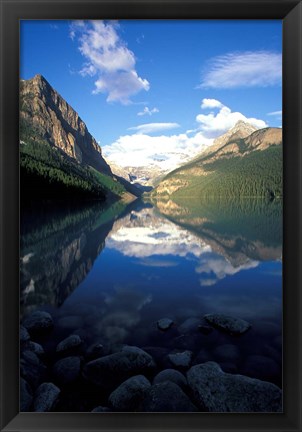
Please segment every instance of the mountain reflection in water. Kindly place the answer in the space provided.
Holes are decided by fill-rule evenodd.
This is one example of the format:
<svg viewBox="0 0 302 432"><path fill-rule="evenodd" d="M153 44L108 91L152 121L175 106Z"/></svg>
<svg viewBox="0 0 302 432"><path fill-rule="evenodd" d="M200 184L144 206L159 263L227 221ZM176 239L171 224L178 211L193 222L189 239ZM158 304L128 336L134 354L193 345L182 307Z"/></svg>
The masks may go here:
<svg viewBox="0 0 302 432"><path fill-rule="evenodd" d="M192 349L197 363L201 358L216 360L214 347L229 342L227 336L218 332L204 340L204 335L197 332L194 337L184 340L178 327L189 318L200 318L207 313L222 313L246 319L252 324L252 329L237 341L242 354L235 370L244 373L244 360L251 356L268 356L273 352L277 371L271 380L281 385L281 366L282 268L281 203L248 200L239 203L211 202L197 204L165 202L157 203L157 207L140 202L133 203L126 209L121 205L105 209L97 204L65 213L52 213L41 218L33 211L23 218L21 245L21 297L22 313L36 308L50 310L59 329L54 336L59 340L73 332L81 335L87 344L100 343L108 346L123 343L142 347L153 346L172 349ZM157 330L156 321L164 317L172 318L176 327L163 334Z"/></svg>

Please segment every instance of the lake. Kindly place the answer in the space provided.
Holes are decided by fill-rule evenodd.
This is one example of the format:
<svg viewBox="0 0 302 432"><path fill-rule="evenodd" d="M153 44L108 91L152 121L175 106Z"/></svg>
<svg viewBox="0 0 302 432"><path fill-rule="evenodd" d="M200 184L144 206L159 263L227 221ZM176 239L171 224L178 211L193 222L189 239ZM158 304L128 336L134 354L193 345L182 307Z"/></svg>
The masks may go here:
<svg viewBox="0 0 302 432"><path fill-rule="evenodd" d="M26 315L37 309L50 312L55 323L51 336L40 339L49 362L53 361L55 347L63 338L76 333L84 342L85 349L94 344L101 344L105 354L115 352L123 344L137 346L154 356L159 370L172 366L166 356L170 353L190 351L192 365L210 361L216 361L225 372L241 374L282 385L282 203L277 200L271 202L255 199L237 201L211 200L197 202L175 202L168 200L154 204L137 200L127 206L117 203L107 207L96 202L82 206L60 206L50 203L42 208L33 205L23 210L21 224L21 316ZM224 314L246 320L252 327L245 333L238 337L216 329L207 332L204 314ZM169 318L173 323L167 331L158 329L158 320ZM58 410L76 409L68 402L59 405ZM91 400L77 410L91 409L95 400Z"/></svg>

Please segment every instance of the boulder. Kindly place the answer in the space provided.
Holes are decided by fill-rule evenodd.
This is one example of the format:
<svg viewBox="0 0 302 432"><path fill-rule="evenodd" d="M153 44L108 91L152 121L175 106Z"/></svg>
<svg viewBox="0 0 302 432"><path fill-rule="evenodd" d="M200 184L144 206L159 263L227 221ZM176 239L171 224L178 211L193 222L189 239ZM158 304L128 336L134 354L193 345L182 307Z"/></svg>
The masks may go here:
<svg viewBox="0 0 302 432"><path fill-rule="evenodd" d="M66 385L72 383L78 379L80 375L81 367L81 361L80 357L73 356L71 357L67 357L60 360L56 362L53 368L53 374L56 382L62 385Z"/></svg>
<svg viewBox="0 0 302 432"><path fill-rule="evenodd" d="M167 381L173 382L174 383L183 389L187 386L187 381L185 376L180 372L174 369L165 369L160 372L154 377L153 382L154 385L157 384Z"/></svg>
<svg viewBox="0 0 302 432"><path fill-rule="evenodd" d="M91 412L111 412L111 410L107 407L102 406L98 406L94 408Z"/></svg>
<svg viewBox="0 0 302 432"><path fill-rule="evenodd" d="M78 350L81 346L82 345L82 341L80 337L77 335L70 335L58 344L56 348L56 352L59 353L63 353L65 352Z"/></svg>
<svg viewBox="0 0 302 432"><path fill-rule="evenodd" d="M47 412L52 410L58 400L60 392L60 389L52 383L43 383L38 387L36 391L33 406L34 404L34 411L37 412Z"/></svg>
<svg viewBox="0 0 302 432"><path fill-rule="evenodd" d="M104 346L100 343L96 343L92 345L87 349L86 354L87 359L92 360L99 358L107 354Z"/></svg>
<svg viewBox="0 0 302 432"><path fill-rule="evenodd" d="M168 318L164 318L157 321L157 326L160 330L165 331L169 329L174 324L173 320L172 320Z"/></svg>
<svg viewBox="0 0 302 432"><path fill-rule="evenodd" d="M42 311L36 311L25 317L22 324L27 330L30 334L31 335L41 335L49 332L53 327L53 320L51 316L48 312Z"/></svg>
<svg viewBox="0 0 302 432"><path fill-rule="evenodd" d="M239 335L245 333L252 326L248 322L242 319L229 316L221 314L208 314L203 317L207 320L206 321L215 327L228 333L232 335Z"/></svg>
<svg viewBox="0 0 302 432"><path fill-rule="evenodd" d="M149 381L142 375L138 375L128 379L124 382L116 389L110 394L109 398L109 402L115 411L136 411L144 398L147 390L151 385Z"/></svg>
<svg viewBox="0 0 302 432"><path fill-rule="evenodd" d="M20 410L21 412L25 412L30 411L31 405L32 405L33 397L32 392L28 383L22 378L20 380Z"/></svg>
<svg viewBox="0 0 302 432"><path fill-rule="evenodd" d="M21 355L20 364L20 373L23 378L34 388L35 388L40 384L44 377L46 372L46 367L41 361L35 353L29 350L25 350Z"/></svg>
<svg viewBox="0 0 302 432"><path fill-rule="evenodd" d="M190 351L183 351L185 352L172 353L168 355L168 358L172 364L176 367L184 368L188 368L190 366L192 358L193 353Z"/></svg>
<svg viewBox="0 0 302 432"><path fill-rule="evenodd" d="M151 386L147 391L146 396L142 404L142 411L147 412L194 412L198 411L196 407L190 400L180 387L174 383L169 381L167 381Z"/></svg>
<svg viewBox="0 0 302 432"><path fill-rule="evenodd" d="M282 408L282 393L279 387L271 383L251 378L241 375L225 374L216 362L208 362L191 367L187 374L188 384L192 391L194 399L198 407L202 410L213 412L281 412Z"/></svg>
<svg viewBox="0 0 302 432"><path fill-rule="evenodd" d="M133 346L124 346L121 351L119 351L92 361L84 365L83 374L85 378L96 385L108 388L112 388L112 386L117 385L133 375L144 374L155 368L155 362L151 356L140 348Z"/></svg>
<svg viewBox="0 0 302 432"><path fill-rule="evenodd" d="M27 330L24 326L20 326L20 331L19 335L21 344L23 344L29 341L30 340L30 336Z"/></svg>
<svg viewBox="0 0 302 432"><path fill-rule="evenodd" d="M29 341L27 348L31 351L35 353L35 354L39 356L44 355L44 351L43 347L39 344L35 342L31 341Z"/></svg>

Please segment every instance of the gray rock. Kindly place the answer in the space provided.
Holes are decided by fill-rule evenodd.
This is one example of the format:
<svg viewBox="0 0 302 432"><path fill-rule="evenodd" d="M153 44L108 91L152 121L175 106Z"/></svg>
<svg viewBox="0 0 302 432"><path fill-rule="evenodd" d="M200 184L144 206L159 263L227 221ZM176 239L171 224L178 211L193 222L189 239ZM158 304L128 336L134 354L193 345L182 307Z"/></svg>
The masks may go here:
<svg viewBox="0 0 302 432"><path fill-rule="evenodd" d="M23 378L34 388L35 388L40 384L44 377L46 371L46 367L44 365L35 353L29 350L25 350L21 355L20 364L20 373Z"/></svg>
<svg viewBox="0 0 302 432"><path fill-rule="evenodd" d="M105 355L106 353L106 351L104 347L101 343L97 343L92 345L87 349L86 353L86 357L91 360L93 360L101 357Z"/></svg>
<svg viewBox="0 0 302 432"><path fill-rule="evenodd" d="M126 346L122 348L122 350L117 352L92 361L86 364L83 370L83 374L85 378L97 385L109 388L116 384L119 384L131 376L140 374L144 374L149 371L154 369L155 363L151 356L140 348L132 346Z"/></svg>
<svg viewBox="0 0 302 432"><path fill-rule="evenodd" d="M64 385L72 383L78 379L80 375L81 367L81 361L80 357L73 356L71 357L67 357L60 360L56 362L53 368L53 372L55 380L60 384Z"/></svg>
<svg viewBox="0 0 302 432"><path fill-rule="evenodd" d="M23 344L29 341L30 340L30 336L27 330L24 326L20 326L20 340L21 344Z"/></svg>
<svg viewBox="0 0 302 432"><path fill-rule="evenodd" d="M23 325L31 335L42 334L48 333L53 327L53 320L51 316L48 312L40 311L36 311L24 318L23 323Z"/></svg>
<svg viewBox="0 0 302 432"><path fill-rule="evenodd" d="M20 411L25 412L30 411L31 405L32 405L33 397L32 392L28 383L22 378L20 380Z"/></svg>
<svg viewBox="0 0 302 432"><path fill-rule="evenodd" d="M176 367L180 367L187 368L190 366L192 358L192 352L190 351L183 351L185 352L175 353L169 354L168 357L171 363Z"/></svg>
<svg viewBox="0 0 302 432"><path fill-rule="evenodd" d="M238 360L240 356L240 352L237 346L236 346L232 344L225 344L218 346L214 351L214 356L220 359L225 360L234 361Z"/></svg>
<svg viewBox="0 0 302 432"><path fill-rule="evenodd" d="M151 386L150 382L142 375L138 375L128 379L124 382L115 390L110 394L109 398L109 402L112 407L117 411L136 411L144 398L146 394L146 390Z"/></svg>
<svg viewBox="0 0 302 432"><path fill-rule="evenodd" d="M165 369L157 374L154 378L153 383L153 385L168 381L172 382L179 386L179 387L184 388L187 386L187 381L185 376L180 372L174 369Z"/></svg>
<svg viewBox="0 0 302 432"><path fill-rule="evenodd" d="M277 386L271 383L251 378L241 375L235 375L224 373L217 363L213 362L208 362L200 365L193 366L187 373L188 384L192 390L197 406L202 410L213 412L280 412L282 408L282 392Z"/></svg>
<svg viewBox="0 0 302 432"><path fill-rule="evenodd" d="M178 328L179 332L183 334L195 331L197 330L199 325L201 321L200 319L192 317L185 320Z"/></svg>
<svg viewBox="0 0 302 432"><path fill-rule="evenodd" d="M229 316L221 314L208 314L204 316L205 320L215 327L228 333L232 335L239 335L244 333L252 326L248 322L242 319Z"/></svg>
<svg viewBox="0 0 302 432"><path fill-rule="evenodd" d="M169 329L174 323L173 320L172 320L168 318L164 318L157 321L157 326L160 330L165 331Z"/></svg>
<svg viewBox="0 0 302 432"><path fill-rule="evenodd" d="M37 389L35 394L34 403L34 411L37 412L46 412L51 411L54 407L59 397L60 391L60 389L52 383L42 383Z"/></svg>
<svg viewBox="0 0 302 432"><path fill-rule="evenodd" d="M43 347L39 344L35 342L31 341L29 341L28 346L28 350L32 351L33 352L37 355L39 356L44 355L44 351Z"/></svg>
<svg viewBox="0 0 302 432"><path fill-rule="evenodd" d="M198 411L196 407L190 400L188 397L179 386L172 382L167 381L162 383L157 384L150 387L142 404L142 411L149 412L194 412Z"/></svg>
<svg viewBox="0 0 302 432"><path fill-rule="evenodd" d="M82 344L82 342L81 338L77 335L71 335L65 339L58 344L56 348L56 352L61 353L79 348Z"/></svg>
<svg viewBox="0 0 302 432"><path fill-rule="evenodd" d="M91 412L111 412L111 411L108 407L98 406L94 408Z"/></svg>

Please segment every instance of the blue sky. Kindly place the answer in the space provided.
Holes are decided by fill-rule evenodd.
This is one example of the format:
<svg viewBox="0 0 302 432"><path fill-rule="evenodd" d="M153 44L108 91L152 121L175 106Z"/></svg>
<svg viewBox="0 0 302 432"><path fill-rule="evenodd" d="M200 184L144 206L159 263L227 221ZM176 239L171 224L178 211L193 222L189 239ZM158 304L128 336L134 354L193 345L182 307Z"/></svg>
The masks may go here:
<svg viewBox="0 0 302 432"><path fill-rule="evenodd" d="M257 127L281 126L282 89L281 80L282 20L223 21L205 20L175 21L124 20L117 22L39 21L21 21L20 44L20 77L27 80L38 73L42 74L79 114L92 134L101 145L105 154L118 163L123 158L126 165L133 160L133 155L142 160L168 150L194 154L203 146L207 146L218 136L234 125L238 119L248 120Z"/></svg>

